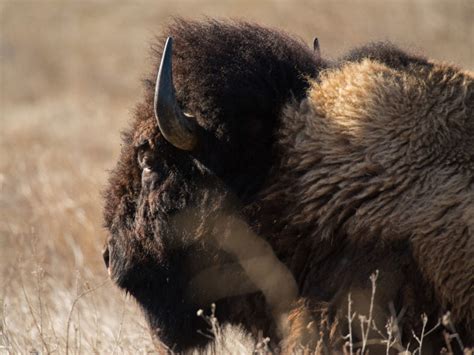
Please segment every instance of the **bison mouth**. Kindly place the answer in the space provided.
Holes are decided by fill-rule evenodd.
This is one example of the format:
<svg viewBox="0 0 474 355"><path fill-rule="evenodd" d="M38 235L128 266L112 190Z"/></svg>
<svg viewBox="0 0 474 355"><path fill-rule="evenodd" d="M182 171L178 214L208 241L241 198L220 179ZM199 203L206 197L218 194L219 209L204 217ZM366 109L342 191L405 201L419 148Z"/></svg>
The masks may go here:
<svg viewBox="0 0 474 355"><path fill-rule="evenodd" d="M210 340L203 335L209 327L203 319L197 315L199 307L190 303L186 302L180 289L172 285L168 284L164 287L157 285L151 284L147 287L137 288L130 292L140 305L150 328L154 336L171 350L175 352L181 352L193 347L198 347L203 346Z"/></svg>

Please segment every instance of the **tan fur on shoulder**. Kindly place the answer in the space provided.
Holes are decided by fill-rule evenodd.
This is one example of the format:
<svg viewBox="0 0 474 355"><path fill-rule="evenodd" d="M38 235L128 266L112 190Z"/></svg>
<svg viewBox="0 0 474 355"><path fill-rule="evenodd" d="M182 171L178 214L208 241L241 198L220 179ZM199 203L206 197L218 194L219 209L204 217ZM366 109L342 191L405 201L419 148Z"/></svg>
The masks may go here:
<svg viewBox="0 0 474 355"><path fill-rule="evenodd" d="M313 82L307 100L287 107L282 120L283 126L279 132L281 150L286 152L282 164L284 179L267 191L267 200L284 199L288 202L288 219L285 223L305 232L313 241L312 247L320 257L312 261L308 274L344 275L338 284L322 277L306 281L309 294L312 284L327 290L337 290L342 295L337 307L347 303L347 293L341 293L340 289L367 288L366 278L375 268L390 276L380 281L378 301L381 309L387 309L387 303L407 294L408 314L413 314L415 325L421 312L430 312L433 318L449 309L454 323L468 328L468 333L474 330L474 176L474 82L472 76L448 65L416 66L404 70L394 69L374 60L363 60L323 72L318 81ZM336 248L338 261L328 262L325 256ZM286 246L284 239L277 242Z"/></svg>

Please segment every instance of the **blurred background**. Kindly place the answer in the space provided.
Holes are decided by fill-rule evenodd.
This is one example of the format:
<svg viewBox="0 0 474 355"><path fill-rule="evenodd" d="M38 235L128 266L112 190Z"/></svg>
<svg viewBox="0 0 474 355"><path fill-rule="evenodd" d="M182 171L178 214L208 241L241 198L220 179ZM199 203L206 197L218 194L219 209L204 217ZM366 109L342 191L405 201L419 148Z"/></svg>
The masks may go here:
<svg viewBox="0 0 474 355"><path fill-rule="evenodd" d="M168 1L128 0L115 1L0 0L0 353L56 352L87 353L138 353L153 352L152 341L140 314L132 300L123 296L108 280L100 252L105 238L101 217L101 191L106 183L107 171L113 167L120 148L120 134L141 94L141 78L150 68L149 51L151 40L175 16L190 18L240 18L285 30L301 38L310 46L315 35L319 38L323 56L335 58L354 46L372 40L389 40L404 48L436 60L450 62L467 69L474 69L474 2L470 0L298 0L257 1L195 0Z"/></svg>

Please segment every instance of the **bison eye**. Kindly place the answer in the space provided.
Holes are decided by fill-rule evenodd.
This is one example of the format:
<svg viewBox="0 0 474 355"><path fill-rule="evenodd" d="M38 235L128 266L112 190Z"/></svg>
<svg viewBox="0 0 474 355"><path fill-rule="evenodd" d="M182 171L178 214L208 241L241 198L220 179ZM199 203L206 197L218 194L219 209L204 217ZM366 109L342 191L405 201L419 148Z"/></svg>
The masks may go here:
<svg viewBox="0 0 474 355"><path fill-rule="evenodd" d="M149 168L151 159L150 145L148 141L145 141L141 143L136 147L137 155L137 161L140 168L141 169Z"/></svg>

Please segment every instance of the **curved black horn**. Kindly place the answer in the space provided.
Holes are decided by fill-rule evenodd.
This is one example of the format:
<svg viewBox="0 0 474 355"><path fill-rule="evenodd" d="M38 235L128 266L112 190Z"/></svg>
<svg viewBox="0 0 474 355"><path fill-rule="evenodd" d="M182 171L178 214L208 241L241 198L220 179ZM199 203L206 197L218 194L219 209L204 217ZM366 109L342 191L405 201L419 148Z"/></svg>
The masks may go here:
<svg viewBox="0 0 474 355"><path fill-rule="evenodd" d="M168 36L163 52L160 67L157 76L154 101L155 115L160 130L166 140L177 148L188 151L193 150L198 142L197 127L196 123L188 118L182 111L178 105L175 96L175 92L172 75L172 38Z"/></svg>

